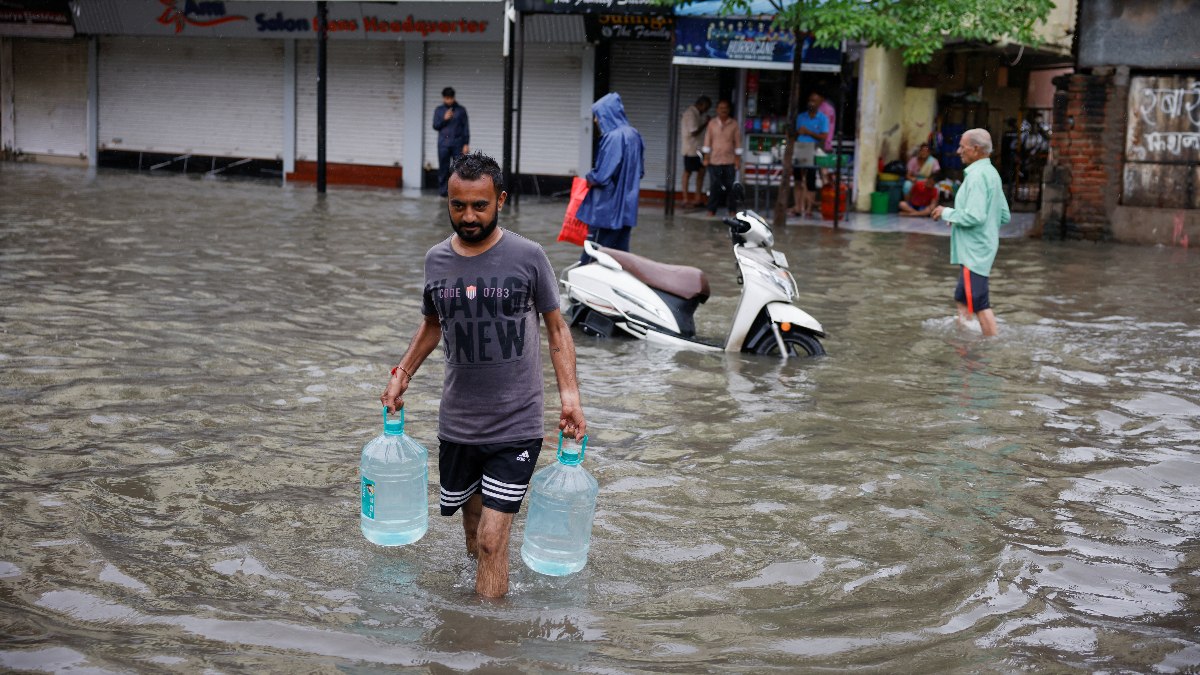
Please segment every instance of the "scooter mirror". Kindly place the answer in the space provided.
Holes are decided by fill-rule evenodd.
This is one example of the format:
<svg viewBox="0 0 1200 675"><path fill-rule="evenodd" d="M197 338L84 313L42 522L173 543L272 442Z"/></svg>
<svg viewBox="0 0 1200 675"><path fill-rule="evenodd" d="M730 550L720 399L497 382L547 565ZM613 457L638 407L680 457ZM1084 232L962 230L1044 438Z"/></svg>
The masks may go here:
<svg viewBox="0 0 1200 675"><path fill-rule="evenodd" d="M730 213L735 213L740 210L745 197L745 189L743 185L740 181L735 181L730 191L729 204Z"/></svg>

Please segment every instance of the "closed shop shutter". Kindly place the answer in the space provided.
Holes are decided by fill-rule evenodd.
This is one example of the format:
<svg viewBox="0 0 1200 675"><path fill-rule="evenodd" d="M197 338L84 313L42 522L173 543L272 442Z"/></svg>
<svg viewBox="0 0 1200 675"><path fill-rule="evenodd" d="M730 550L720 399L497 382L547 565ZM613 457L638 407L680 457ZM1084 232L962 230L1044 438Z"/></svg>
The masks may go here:
<svg viewBox="0 0 1200 675"><path fill-rule="evenodd" d="M399 166L402 160L404 115L404 45L400 42L329 41L327 56L327 126L326 147L327 161L378 166ZM317 86L316 43L307 40L297 46L297 159L316 161L316 92Z"/></svg>
<svg viewBox="0 0 1200 675"><path fill-rule="evenodd" d="M234 39L109 37L101 39L99 62L99 142L102 149L273 159L282 155L283 43L276 40Z"/></svg>
<svg viewBox="0 0 1200 675"><path fill-rule="evenodd" d="M582 118L580 102L580 89L583 45L527 43L524 61L524 77L522 87L521 116L520 173L564 176L585 174L588 169L579 167L580 134L590 134L591 120Z"/></svg>
<svg viewBox="0 0 1200 675"><path fill-rule="evenodd" d="M13 79L14 141L16 151L27 153L78 157L86 155L87 53L86 41L80 40L55 40L15 39L12 44L13 64Z"/></svg>
<svg viewBox="0 0 1200 675"><path fill-rule="evenodd" d="M424 129L424 160L435 168L438 162L436 133L431 126L434 109L442 102L441 91L447 86L455 88L458 102L467 109L470 128L470 150L483 152L502 163L502 155L504 76L500 43L466 43L432 42L426 44L425 89L424 119L420 121Z"/></svg>
<svg viewBox="0 0 1200 675"><path fill-rule="evenodd" d="M620 94L630 123L642 136L644 143L644 174L641 184L642 189L665 190L669 102L669 81L671 62L670 44L663 42L614 42L611 48L612 65L609 90Z"/></svg>

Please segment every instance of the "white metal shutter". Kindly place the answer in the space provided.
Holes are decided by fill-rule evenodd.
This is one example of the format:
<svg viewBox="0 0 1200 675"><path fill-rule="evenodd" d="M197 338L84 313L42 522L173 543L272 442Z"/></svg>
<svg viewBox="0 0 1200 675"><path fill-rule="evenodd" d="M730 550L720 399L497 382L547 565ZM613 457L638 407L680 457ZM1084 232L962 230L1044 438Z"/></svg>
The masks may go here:
<svg viewBox="0 0 1200 675"><path fill-rule="evenodd" d="M425 91L424 119L420 121L424 129L424 151L425 161L436 168L438 163L437 146L437 132L432 129L432 113L442 101L441 91L447 86L455 88L457 101L467 109L470 132L470 148L472 152L479 150L502 163L502 156L504 76L501 46L497 43L430 42L426 44Z"/></svg>
<svg viewBox="0 0 1200 675"><path fill-rule="evenodd" d="M609 91L620 94L628 118L633 127L638 130L644 140L644 174L641 184L642 189L665 190L670 97L669 84L671 53L669 43L619 41L611 46L611 70Z"/></svg>
<svg viewBox="0 0 1200 675"><path fill-rule="evenodd" d="M404 44L400 42L367 42L330 40L327 49L327 161L378 166L398 166L402 163L404 112ZM316 43L306 40L297 46L297 159L316 161L316 92L317 86Z"/></svg>
<svg viewBox="0 0 1200 675"><path fill-rule="evenodd" d="M707 95L712 101L712 106L707 114L714 115L717 101L719 85L719 69L711 67L679 66L678 70L679 88L679 108L676 114L676 124L678 125L684 112L702 95ZM676 146L675 186L677 190L682 190L682 179L683 163L678 140Z"/></svg>
<svg viewBox="0 0 1200 675"><path fill-rule="evenodd" d="M276 158L282 155L283 46L282 41L251 39L164 38L105 37L101 39L99 62L99 143L101 148L233 157Z"/></svg>
<svg viewBox="0 0 1200 675"><path fill-rule="evenodd" d="M86 156L87 54L86 40L50 40L16 39L12 41L13 75L14 142L16 150L26 153L79 157Z"/></svg>
<svg viewBox="0 0 1200 675"><path fill-rule="evenodd" d="M521 107L520 172L527 174L560 175L584 175L588 169L579 167L579 141L581 122L579 92L584 45L526 43Z"/></svg>

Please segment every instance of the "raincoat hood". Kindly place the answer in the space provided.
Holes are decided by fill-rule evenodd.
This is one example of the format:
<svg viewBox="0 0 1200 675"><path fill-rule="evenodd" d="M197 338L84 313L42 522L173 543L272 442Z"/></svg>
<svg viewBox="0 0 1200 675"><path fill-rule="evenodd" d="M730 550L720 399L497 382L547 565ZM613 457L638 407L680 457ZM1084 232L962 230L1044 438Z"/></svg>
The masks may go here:
<svg viewBox="0 0 1200 675"><path fill-rule="evenodd" d="M595 155L593 168L586 176L590 188L575 217L595 229L617 229L636 226L640 183L644 173L644 142L637 130L629 123L619 94L612 92L598 99L591 107L601 132L600 142Z"/></svg>
<svg viewBox="0 0 1200 675"><path fill-rule="evenodd" d="M620 95L614 91L602 97L593 104L591 109L594 116L597 120L602 134L609 133L620 126L629 125Z"/></svg>

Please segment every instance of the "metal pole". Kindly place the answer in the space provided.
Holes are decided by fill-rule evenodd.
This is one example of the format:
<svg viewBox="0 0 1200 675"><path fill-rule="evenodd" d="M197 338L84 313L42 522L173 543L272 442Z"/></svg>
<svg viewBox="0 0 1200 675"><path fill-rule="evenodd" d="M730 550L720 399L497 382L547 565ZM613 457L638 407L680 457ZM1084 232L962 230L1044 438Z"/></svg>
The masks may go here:
<svg viewBox="0 0 1200 675"><path fill-rule="evenodd" d="M519 12L516 20L517 36L514 40L516 47L516 64L514 68L514 98L515 102L513 113L514 118L513 127L514 140L513 161L513 183L509 190L509 198L514 207L519 203L521 172L520 160L521 152L521 129L524 75L525 38L524 33L525 14Z"/></svg>
<svg viewBox="0 0 1200 675"><path fill-rule="evenodd" d="M679 137L677 112L679 107L679 86L678 67L672 63L669 67L668 130L666 184L664 214L670 215L674 214L675 188L675 166L678 156L678 141ZM672 46L674 42L674 36L672 36ZM673 46L670 53L674 53Z"/></svg>
<svg viewBox="0 0 1200 675"><path fill-rule="evenodd" d="M326 1L317 1L318 21L317 66L318 72L317 95L317 190L320 195L326 192L326 127L327 115L326 102L328 14Z"/></svg>
<svg viewBox="0 0 1200 675"><path fill-rule="evenodd" d="M505 0L504 33L502 49L504 70L503 114L502 123L502 146L503 150L502 167L503 182L508 190L512 190L512 151L513 129L512 114L514 98L514 60L513 56L514 46L514 36L513 23L516 16L513 0Z"/></svg>

